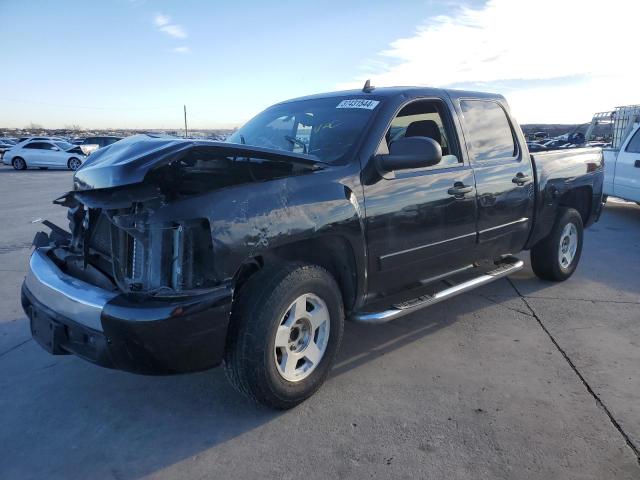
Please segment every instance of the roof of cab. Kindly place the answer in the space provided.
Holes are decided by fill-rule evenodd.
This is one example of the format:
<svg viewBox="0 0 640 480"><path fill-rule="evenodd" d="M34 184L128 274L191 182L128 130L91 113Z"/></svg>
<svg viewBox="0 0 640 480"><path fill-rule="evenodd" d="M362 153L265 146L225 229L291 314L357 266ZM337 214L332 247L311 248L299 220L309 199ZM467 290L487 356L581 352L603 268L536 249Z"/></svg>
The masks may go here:
<svg viewBox="0 0 640 480"><path fill-rule="evenodd" d="M397 86L393 87L378 87L368 92L358 89L330 92L323 93L300 97L279 102L277 105L297 101L347 96L351 97L362 98L371 97L386 98L404 94L408 94L430 96L440 96L444 93L450 94L454 97L465 97L480 98L505 99L502 95L491 93L449 89L443 89L430 87L408 86Z"/></svg>

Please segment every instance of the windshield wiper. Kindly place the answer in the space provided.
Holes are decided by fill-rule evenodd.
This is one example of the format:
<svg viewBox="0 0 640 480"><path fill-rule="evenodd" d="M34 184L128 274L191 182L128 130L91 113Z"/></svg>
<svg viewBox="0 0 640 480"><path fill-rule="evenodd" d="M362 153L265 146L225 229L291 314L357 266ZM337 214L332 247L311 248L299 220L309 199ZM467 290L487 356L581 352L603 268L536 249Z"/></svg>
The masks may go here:
<svg viewBox="0 0 640 480"><path fill-rule="evenodd" d="M302 147L303 149L303 153L307 155L307 146L305 143L298 139L288 135L284 135L284 138L291 143Z"/></svg>

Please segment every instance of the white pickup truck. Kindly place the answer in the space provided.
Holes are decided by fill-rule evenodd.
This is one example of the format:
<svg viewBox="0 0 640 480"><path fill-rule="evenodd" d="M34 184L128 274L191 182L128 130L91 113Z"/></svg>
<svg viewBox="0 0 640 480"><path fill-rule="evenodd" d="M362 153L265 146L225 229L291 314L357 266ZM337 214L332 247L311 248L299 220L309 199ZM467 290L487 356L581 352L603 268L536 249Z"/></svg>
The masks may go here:
<svg viewBox="0 0 640 480"><path fill-rule="evenodd" d="M599 125L609 126L612 137L611 148L603 148L603 154L605 165L605 173L603 189L603 196L614 196L629 201L640 202L640 105L617 106L613 111L596 113L593 118L585 136L588 140Z"/></svg>
<svg viewBox="0 0 640 480"><path fill-rule="evenodd" d="M604 149L605 175L603 192L605 196L613 196L617 197L640 204L640 124L636 124L631 131L622 142L619 149Z"/></svg>

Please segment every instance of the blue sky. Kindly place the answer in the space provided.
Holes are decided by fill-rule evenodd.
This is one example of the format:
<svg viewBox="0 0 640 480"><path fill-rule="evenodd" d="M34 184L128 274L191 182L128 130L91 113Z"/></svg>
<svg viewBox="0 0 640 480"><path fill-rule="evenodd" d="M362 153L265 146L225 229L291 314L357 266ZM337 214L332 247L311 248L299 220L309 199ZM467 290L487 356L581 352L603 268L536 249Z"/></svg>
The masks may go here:
<svg viewBox="0 0 640 480"><path fill-rule="evenodd" d="M571 21L541 29L540 21L558 21L541 15L545 2L557 12L559 2L503 0L457 2L428 0L369 1L245 2L132 0L72 1L23 1L1 0L3 73L0 77L0 126L21 127L33 122L52 128L76 123L84 127L176 128L182 126L182 105L186 103L192 128L211 128L237 125L276 101L307 94L360 85L369 76L375 85L412 84L474 88L505 93L522 121L588 121L592 111L611 108L620 103L636 103L633 75L609 77L611 68L599 65L608 51L596 46L596 67L587 54L575 55L575 50L602 18L602 11L583 14L585 2L565 0L576 9L558 13L571 16ZM638 13L632 3L612 0L633 13ZM529 59L530 52L539 47L544 58ZM611 17L618 22L626 17L618 12ZM547 107L539 100L548 96Z"/></svg>

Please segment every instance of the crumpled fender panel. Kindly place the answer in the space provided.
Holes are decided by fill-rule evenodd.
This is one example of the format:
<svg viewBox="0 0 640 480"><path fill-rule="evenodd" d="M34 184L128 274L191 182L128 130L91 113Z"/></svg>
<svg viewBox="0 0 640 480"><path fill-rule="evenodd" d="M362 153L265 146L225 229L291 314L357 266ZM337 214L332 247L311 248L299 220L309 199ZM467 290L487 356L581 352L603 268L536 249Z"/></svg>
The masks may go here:
<svg viewBox="0 0 640 480"><path fill-rule="evenodd" d="M366 249L364 225L364 213L354 193L355 185L350 185L354 166L319 171L313 174L283 178L255 184L244 184L225 189L216 190L194 197L165 204L155 210L149 217L149 222L165 222L177 218L207 218L210 223L214 254L215 276L220 281L229 281L236 273L241 264L251 258L279 247L310 239L320 239L327 236L337 236L347 240L353 253L357 272L362 274L366 269ZM360 277L357 287L364 288L365 280Z"/></svg>

